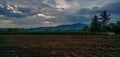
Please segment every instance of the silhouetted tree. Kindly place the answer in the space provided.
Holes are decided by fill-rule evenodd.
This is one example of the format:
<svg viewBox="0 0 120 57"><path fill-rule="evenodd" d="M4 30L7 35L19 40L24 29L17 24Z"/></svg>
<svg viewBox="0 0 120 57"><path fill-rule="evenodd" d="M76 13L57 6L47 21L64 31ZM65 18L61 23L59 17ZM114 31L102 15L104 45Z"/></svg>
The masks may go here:
<svg viewBox="0 0 120 57"><path fill-rule="evenodd" d="M107 31L108 29L107 30L109 23L110 18L111 20L110 15L110 13L109 15L105 9L104 11L102 11L100 15L101 23L101 27L103 31Z"/></svg>
<svg viewBox="0 0 120 57"><path fill-rule="evenodd" d="M91 27L91 31L98 32L100 27L100 22L97 20L99 19L98 16L95 15L93 19L92 18Z"/></svg>

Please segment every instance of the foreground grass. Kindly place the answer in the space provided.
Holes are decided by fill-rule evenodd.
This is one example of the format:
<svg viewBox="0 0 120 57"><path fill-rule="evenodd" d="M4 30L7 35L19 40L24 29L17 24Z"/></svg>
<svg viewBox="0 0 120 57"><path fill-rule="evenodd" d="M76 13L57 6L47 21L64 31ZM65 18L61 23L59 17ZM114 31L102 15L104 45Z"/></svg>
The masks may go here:
<svg viewBox="0 0 120 57"><path fill-rule="evenodd" d="M16 56L15 49L15 45L14 47L11 43L10 45L10 41L8 39L9 37L5 35L0 35L0 57L15 57Z"/></svg>
<svg viewBox="0 0 120 57"><path fill-rule="evenodd" d="M112 56L113 57L120 57L120 35L117 35L110 40L110 45L112 45L108 48L107 49L108 54Z"/></svg>

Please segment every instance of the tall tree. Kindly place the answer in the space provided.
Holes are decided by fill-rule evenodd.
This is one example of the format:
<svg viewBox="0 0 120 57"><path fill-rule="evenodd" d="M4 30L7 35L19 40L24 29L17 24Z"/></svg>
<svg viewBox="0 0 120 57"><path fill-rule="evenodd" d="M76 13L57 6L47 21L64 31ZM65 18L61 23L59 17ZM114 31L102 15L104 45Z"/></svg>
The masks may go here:
<svg viewBox="0 0 120 57"><path fill-rule="evenodd" d="M98 20L98 16L95 15L93 19L92 18L91 27L91 31L98 32L99 31L99 27L100 25Z"/></svg>
<svg viewBox="0 0 120 57"><path fill-rule="evenodd" d="M105 10L101 12L100 17L101 21L102 20L101 24L102 23L101 25L104 27L106 27L109 23L110 18L111 20L110 15L111 14L108 14L106 10Z"/></svg>
<svg viewBox="0 0 120 57"><path fill-rule="evenodd" d="M108 29L110 28L108 28L110 23L111 22L109 22L111 18L110 17L110 13L109 15L105 9L104 11L102 11L100 15L101 23L101 31L105 32L110 30Z"/></svg>

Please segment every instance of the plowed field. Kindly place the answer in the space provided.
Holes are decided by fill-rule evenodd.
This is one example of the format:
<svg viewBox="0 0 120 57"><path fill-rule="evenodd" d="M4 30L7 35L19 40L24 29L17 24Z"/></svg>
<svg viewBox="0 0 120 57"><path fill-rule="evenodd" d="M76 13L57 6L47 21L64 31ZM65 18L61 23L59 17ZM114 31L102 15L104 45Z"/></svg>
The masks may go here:
<svg viewBox="0 0 120 57"><path fill-rule="evenodd" d="M0 44L0 56L5 57L112 57L117 56L115 52L114 51L118 50L118 52L120 51L119 47L118 49L114 49L112 44L111 43L112 38L113 40L113 36L101 35L1 35Z"/></svg>

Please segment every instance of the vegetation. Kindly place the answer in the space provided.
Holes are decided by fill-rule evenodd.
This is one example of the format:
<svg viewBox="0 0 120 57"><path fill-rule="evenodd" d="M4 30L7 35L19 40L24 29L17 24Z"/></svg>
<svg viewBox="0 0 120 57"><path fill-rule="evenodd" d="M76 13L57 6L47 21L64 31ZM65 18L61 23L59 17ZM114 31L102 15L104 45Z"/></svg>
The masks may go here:
<svg viewBox="0 0 120 57"><path fill-rule="evenodd" d="M98 20L98 17L95 15L91 23L91 31L94 32L99 32L100 28L99 29L100 23Z"/></svg>
<svg viewBox="0 0 120 57"><path fill-rule="evenodd" d="M107 28L109 24L110 16L105 10L100 14L101 19L100 17L101 21L101 27L103 28Z"/></svg>
<svg viewBox="0 0 120 57"><path fill-rule="evenodd" d="M6 34L10 35L15 34L13 35L18 34L33 34L37 35L35 34L46 35L64 35L62 34L66 35L70 35L68 34L75 35L86 35L90 34L93 35L94 33L89 32L89 29L85 29L84 31L80 30L66 30L52 31L40 31L26 30L20 30L14 31L14 29L9 30L11 31L7 30L4 30L0 31L0 34L6 35ZM99 34L101 33L97 33L95 34ZM13 31L12 32L12 30L13 30Z"/></svg>
<svg viewBox="0 0 120 57"><path fill-rule="evenodd" d="M113 29L111 29L117 33L120 33L120 21L119 21L113 25Z"/></svg>
<svg viewBox="0 0 120 57"><path fill-rule="evenodd" d="M106 13L108 12L104 10L104 11L101 12L100 17L99 19L98 16L95 15L93 19L92 20L90 28L92 32L111 32L120 33L120 21L118 21L115 23L110 23L110 18L111 20L110 15L111 14Z"/></svg>

